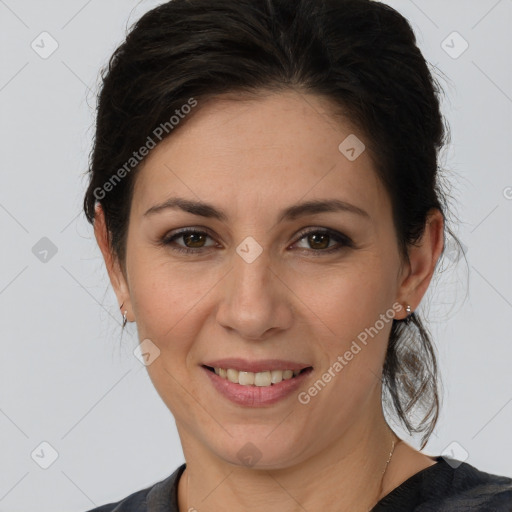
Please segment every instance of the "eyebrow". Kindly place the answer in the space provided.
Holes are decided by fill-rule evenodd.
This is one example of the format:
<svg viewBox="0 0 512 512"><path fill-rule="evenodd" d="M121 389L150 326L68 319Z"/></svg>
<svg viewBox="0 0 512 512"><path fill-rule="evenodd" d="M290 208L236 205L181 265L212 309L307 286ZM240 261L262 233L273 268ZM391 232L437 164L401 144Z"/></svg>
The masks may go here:
<svg viewBox="0 0 512 512"><path fill-rule="evenodd" d="M304 216L327 212L346 212L359 215L370 220L370 215L364 210L354 205L338 199L329 199L325 200L313 200L293 205L284 209L280 214L277 221L293 220ZM177 197L171 197L164 202L151 207L142 216L147 217L153 215L168 209L180 209L191 214L207 218L213 218L223 222L227 222L228 218L227 214L223 211L216 208L212 205L204 202L191 200Z"/></svg>

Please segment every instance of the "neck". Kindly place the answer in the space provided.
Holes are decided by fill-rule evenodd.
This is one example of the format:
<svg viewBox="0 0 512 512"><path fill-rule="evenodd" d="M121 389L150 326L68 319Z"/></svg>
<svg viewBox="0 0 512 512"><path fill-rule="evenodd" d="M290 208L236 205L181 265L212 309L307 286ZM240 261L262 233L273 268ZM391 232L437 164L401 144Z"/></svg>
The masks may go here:
<svg viewBox="0 0 512 512"><path fill-rule="evenodd" d="M374 422L364 417L345 431L331 444L313 456L288 465L270 469L249 468L229 463L215 456L209 450L198 449L197 444L189 442L192 438L179 429L187 464L178 484L179 511L199 510L206 512L213 512L224 508L251 512L264 509L269 512L316 510L336 510L342 512L367 512L386 494L389 487L384 481L392 462L387 464L392 448L399 440L389 428L381 414Z"/></svg>

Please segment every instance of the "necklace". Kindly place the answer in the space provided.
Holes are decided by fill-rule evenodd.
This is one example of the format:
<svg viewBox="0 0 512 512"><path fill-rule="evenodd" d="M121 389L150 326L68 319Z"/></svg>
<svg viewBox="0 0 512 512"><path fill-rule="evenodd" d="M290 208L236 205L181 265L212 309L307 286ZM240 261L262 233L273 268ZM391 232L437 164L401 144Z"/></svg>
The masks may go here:
<svg viewBox="0 0 512 512"><path fill-rule="evenodd" d="M391 459L393 455L396 444L397 444L402 441L401 440L400 438L395 444L395 440L393 436L392 442L392 446L383 472L381 478L379 489L377 496L377 500L374 505L370 508L367 510L370 512L373 507L380 501L379 498L382 492L382 489L384 477ZM188 495L188 472L187 475L185 490L185 494Z"/></svg>
<svg viewBox="0 0 512 512"><path fill-rule="evenodd" d="M392 442L392 446L387 460L386 465L382 474L378 493L377 496L377 500L375 503L368 511L372 511L371 510L380 500L379 498L382 492L383 484L384 477L391 459L394 452L395 446L401 441L400 439L395 444L395 440L393 436Z"/></svg>

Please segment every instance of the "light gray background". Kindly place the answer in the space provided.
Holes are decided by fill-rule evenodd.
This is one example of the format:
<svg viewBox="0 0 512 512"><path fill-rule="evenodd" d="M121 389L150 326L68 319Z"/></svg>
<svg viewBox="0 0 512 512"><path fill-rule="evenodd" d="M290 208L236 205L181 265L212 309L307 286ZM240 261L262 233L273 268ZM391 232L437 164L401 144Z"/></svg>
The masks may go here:
<svg viewBox="0 0 512 512"><path fill-rule="evenodd" d="M126 0L71 0L65 1L0 0L0 49L1 166L0 211L1 246L0 293L2 356L0 363L0 511L82 511L107 502L116 501L171 474L184 460L174 421L154 389L144 366L131 354L137 343L135 326L130 324L121 341L121 316L91 229L81 212L88 155L91 146L98 73L125 34L126 27L159 2ZM445 392L441 419L424 453L439 456L455 441L455 454L482 470L512 476L511 448L512 402L511 356L512 260L512 201L511 144L512 82L510 61L512 0L434 1L395 0L388 2L410 20L426 58L446 74L444 110L452 131L452 143L442 163L448 168L459 224L457 233L467 248L468 266L452 257L445 260L446 270L434 284L420 307L429 314L440 363ZM46 31L58 42L58 49L45 60L31 48L32 40L42 48L42 31ZM44 262L34 255L42 237L50 239L58 251ZM449 45L452 55L461 51L463 41L451 33L456 30L470 46L456 59L441 47ZM40 466L51 461L52 448L59 457L45 470ZM420 440L408 439L417 448Z"/></svg>

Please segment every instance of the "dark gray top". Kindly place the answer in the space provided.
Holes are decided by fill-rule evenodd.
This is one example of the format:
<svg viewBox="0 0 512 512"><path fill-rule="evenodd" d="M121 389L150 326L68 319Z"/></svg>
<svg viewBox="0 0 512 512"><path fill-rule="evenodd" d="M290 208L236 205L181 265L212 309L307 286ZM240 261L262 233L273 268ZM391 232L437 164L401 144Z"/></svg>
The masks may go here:
<svg viewBox="0 0 512 512"><path fill-rule="evenodd" d="M435 458L437 463L416 473L380 500L370 512L512 512L512 478L482 472L469 464L451 460L447 462L443 457L439 456ZM86 512L178 512L177 489L179 479L187 464L183 464L167 478L147 488L138 491L117 502L104 505Z"/></svg>

